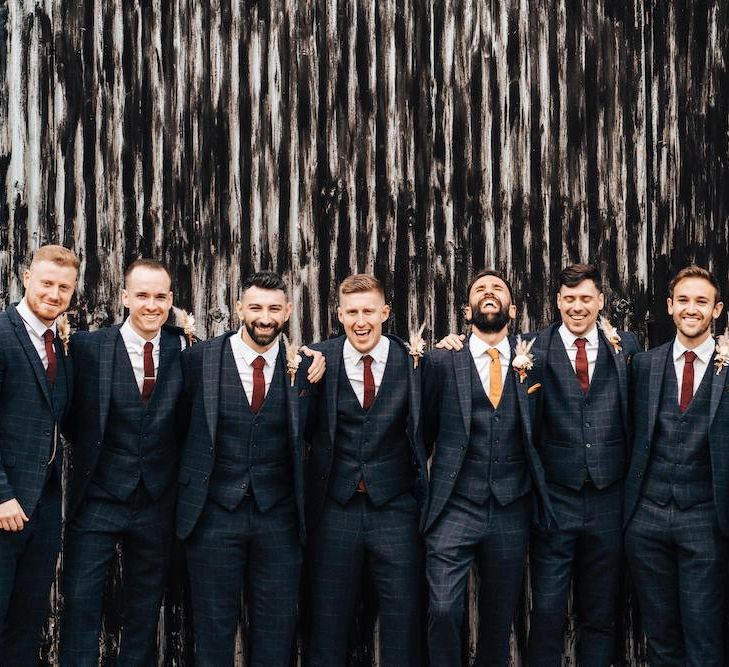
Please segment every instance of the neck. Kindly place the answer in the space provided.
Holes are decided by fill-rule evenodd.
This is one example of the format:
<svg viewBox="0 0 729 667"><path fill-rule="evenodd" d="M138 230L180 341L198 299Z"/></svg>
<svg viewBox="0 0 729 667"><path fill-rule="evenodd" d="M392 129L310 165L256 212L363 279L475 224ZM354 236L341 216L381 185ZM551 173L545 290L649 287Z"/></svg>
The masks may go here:
<svg viewBox="0 0 729 667"><path fill-rule="evenodd" d="M679 342L685 347L690 350L692 350L704 343L711 335L711 331L709 330L698 336L694 337L687 337L682 332L677 330L676 336Z"/></svg>
<svg viewBox="0 0 729 667"><path fill-rule="evenodd" d="M474 326L472 329L472 335L474 335L489 345L493 347L499 344L508 334L508 326L506 326L498 332L484 332Z"/></svg>
<svg viewBox="0 0 729 667"><path fill-rule="evenodd" d="M145 332L139 331L130 320L130 326L133 331L140 337L146 341L151 341L160 333L159 329L153 332Z"/></svg>
<svg viewBox="0 0 729 667"><path fill-rule="evenodd" d="M241 338L244 343L257 353L262 354L269 350L278 343L278 335L267 345L260 345L253 340L245 326L242 326Z"/></svg>

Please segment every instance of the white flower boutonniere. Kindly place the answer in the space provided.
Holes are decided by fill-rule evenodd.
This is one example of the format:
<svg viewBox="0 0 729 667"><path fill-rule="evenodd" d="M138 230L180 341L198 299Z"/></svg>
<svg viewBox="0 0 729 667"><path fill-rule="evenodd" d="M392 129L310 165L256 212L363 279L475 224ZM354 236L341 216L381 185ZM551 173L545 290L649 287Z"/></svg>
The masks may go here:
<svg viewBox="0 0 729 667"><path fill-rule="evenodd" d="M616 354L617 354L622 350L621 343L621 339L616 329L605 316L601 316L599 322L600 327L603 331L608 341L613 347Z"/></svg>
<svg viewBox="0 0 729 667"><path fill-rule="evenodd" d="M299 353L300 346L291 344L286 334L282 334L284 343L287 363L287 372L290 378L290 384L293 388L294 385L296 373L300 364L302 359Z"/></svg>
<svg viewBox="0 0 729 667"><path fill-rule="evenodd" d="M416 333L411 332L409 342L405 344L409 353L413 358L414 368L417 368L419 363L419 359L424 355L426 346L425 342L422 337L423 332L425 327L425 323L423 323Z"/></svg>
<svg viewBox="0 0 729 667"><path fill-rule="evenodd" d="M725 366L729 366L729 331L719 337L716 345L714 362L716 369L716 373L718 376Z"/></svg>
<svg viewBox="0 0 729 667"><path fill-rule="evenodd" d="M531 349L536 339L528 341L523 341L519 335L514 349L515 355L512 362L512 366L518 374L520 383L523 383L527 376L527 372L533 368L534 364L534 358Z"/></svg>
<svg viewBox="0 0 729 667"><path fill-rule="evenodd" d="M64 355L68 357L71 332L70 324L66 313L64 313L58 317L56 321L57 333L63 345Z"/></svg>
<svg viewBox="0 0 729 667"><path fill-rule="evenodd" d="M193 345L196 338L196 325L194 316L183 309L173 307L173 311L175 315L176 325L182 328L189 346Z"/></svg>

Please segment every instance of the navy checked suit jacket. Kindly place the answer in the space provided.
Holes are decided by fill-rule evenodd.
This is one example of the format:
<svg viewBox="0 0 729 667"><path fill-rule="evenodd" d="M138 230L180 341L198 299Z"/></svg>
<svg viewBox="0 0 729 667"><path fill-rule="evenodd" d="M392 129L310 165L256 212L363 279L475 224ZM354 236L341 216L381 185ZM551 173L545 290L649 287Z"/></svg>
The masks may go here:
<svg viewBox="0 0 729 667"><path fill-rule="evenodd" d="M669 359L673 345L672 341L648 351L635 355L632 361L631 378L632 398L631 402L634 431L630 464L625 486L624 526L629 523L636 509L640 498L643 481L650 461L666 363L671 363ZM727 380L729 369L723 368L718 375L712 360L705 372L711 375L711 387L708 437L713 481L714 500L720 529L724 535L729 536L729 384Z"/></svg>
<svg viewBox="0 0 729 667"><path fill-rule="evenodd" d="M15 305L10 305L6 311L0 314L0 461L0 502L16 498L27 515L31 516L35 509L47 476L47 466L52 446L52 437L58 437L56 425L62 423L65 414L55 415L46 372ZM73 375L70 360L65 354L58 338L55 343L59 374L64 374L69 398L73 389ZM56 456L62 456L62 449L59 444Z"/></svg>
<svg viewBox="0 0 729 667"><path fill-rule="evenodd" d="M64 426L64 434L70 442L73 459L73 471L70 479L68 512L71 517L81 503L98 462L108 422L116 346L121 325L115 325L92 332L84 331L76 332L71 338L71 354L73 362L76 392ZM164 325L160 348L160 356L154 392L166 391L156 409L178 410L177 402L182 390L179 346L164 343L166 336L180 336L183 332L180 328ZM173 439L176 445L168 455L176 459L182 434L178 428Z"/></svg>
<svg viewBox="0 0 729 667"><path fill-rule="evenodd" d="M620 417L625 433L629 435L631 427L629 408L629 377L628 364L633 354L640 350L637 338L630 332L618 331L621 341L621 351L610 355L618 376L618 389L620 396ZM544 385L543 392L539 392L540 399L537 409L537 423L541 422L543 410L543 398L545 394L556 395L563 395L565 401L577 400L581 399L579 386L570 367L569 376L560 377L557 386L552 382L550 373L544 373ZM537 334L533 350L543 352L546 358L554 337L560 338L558 330L561 323L555 323L545 328ZM553 429L567 434L561 439L567 441L572 440L568 435L575 429L579 429L581 425L570 422L569 415L565 413L561 420L559 414L550 414L550 421ZM598 431L603 427L609 425L616 417L609 412L597 410L593 417L593 426ZM600 337L611 351L613 349L602 330L598 329ZM537 440L537 449L542 441L542 431L538 429ZM565 364L564 369L569 367Z"/></svg>
<svg viewBox="0 0 729 667"><path fill-rule="evenodd" d="M312 445L307 466L306 495L307 524L310 530L316 525L325 502L333 460L337 428L338 399L340 370L343 363L343 347L347 336L340 336L311 346L325 355L327 369L324 380L316 388L316 401L312 401L306 432L306 441ZM421 407L421 392L420 367L416 369L408 356L409 375L398 380L408 382L408 404L407 435L411 448L413 461L416 472L416 484L415 493L421 508L420 526L424 525L428 491L427 462L420 423ZM407 353L404 342L398 337L386 334L391 343L399 346Z"/></svg>
<svg viewBox="0 0 729 667"><path fill-rule="evenodd" d="M465 458L470 437L472 404L470 350L467 343L458 351L433 349L423 359L422 381L423 385L423 430L426 447L429 452L435 447L437 452L431 468L430 497L425 528L426 532L435 522L448 501ZM535 496L538 501L537 519L543 526L549 526L553 521L553 513L545 480L543 467L534 445L534 433L537 397L540 392L543 358L540 352L534 352L534 368L529 371L523 382L517 377L515 382L517 401L521 422L527 463L534 485ZM510 338L513 361L515 340Z"/></svg>
<svg viewBox="0 0 729 667"><path fill-rule="evenodd" d="M199 518L207 498L209 481L215 462L215 447L218 418L220 377L223 354L227 340L237 332L229 332L186 350L182 356L185 382L184 401L189 419L189 426L182 450L179 478L177 517L177 535L183 540L191 534ZM306 377L311 361L310 357L303 355L292 387L288 373L285 379L288 426L288 438L292 458L294 478L294 494L299 520L299 537L303 544L306 536L306 527L304 511L304 461L303 426L312 386ZM281 340L275 373L286 373L286 358L284 344Z"/></svg>

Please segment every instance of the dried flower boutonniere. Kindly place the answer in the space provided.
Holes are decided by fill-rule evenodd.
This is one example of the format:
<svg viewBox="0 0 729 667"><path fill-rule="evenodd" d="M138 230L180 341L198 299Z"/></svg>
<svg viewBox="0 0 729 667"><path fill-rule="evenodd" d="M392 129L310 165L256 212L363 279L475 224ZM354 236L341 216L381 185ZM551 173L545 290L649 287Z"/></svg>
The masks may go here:
<svg viewBox="0 0 729 667"><path fill-rule="evenodd" d="M729 331L725 331L724 335L719 335L715 351L714 363L716 368L716 374L719 375L723 367L729 366Z"/></svg>
<svg viewBox="0 0 729 667"><path fill-rule="evenodd" d="M413 358L414 368L417 368L419 363L420 358L424 355L426 346L425 342L422 336L425 326L425 321L415 334L415 332L411 332L408 343L406 343L406 347L409 353Z"/></svg>
<svg viewBox="0 0 729 667"><path fill-rule="evenodd" d="M286 334L282 334L285 348L287 367L287 372L290 378L290 383L292 387L294 386L295 376L302 359L299 353L300 346L291 344Z"/></svg>
<svg viewBox="0 0 729 667"><path fill-rule="evenodd" d="M63 345L64 355L68 357L71 332L70 324L66 313L64 313L58 317L56 321L57 333Z"/></svg>
<svg viewBox="0 0 729 667"><path fill-rule="evenodd" d="M196 339L196 328L194 316L183 309L175 307L173 309L177 326L182 328L189 346L193 345Z"/></svg>
<svg viewBox="0 0 729 667"><path fill-rule="evenodd" d="M516 346L514 350L515 354L514 358L512 362L512 367L518 372L520 383L523 383L528 371L532 369L534 365L534 357L530 350L536 340L526 341L522 341L520 334L517 338Z"/></svg>
<svg viewBox="0 0 729 667"><path fill-rule="evenodd" d="M606 317L601 316L599 322L600 327L603 331L608 341L613 347L616 354L618 354L622 349L621 344L621 338L618 333L616 328L612 326L612 325Z"/></svg>

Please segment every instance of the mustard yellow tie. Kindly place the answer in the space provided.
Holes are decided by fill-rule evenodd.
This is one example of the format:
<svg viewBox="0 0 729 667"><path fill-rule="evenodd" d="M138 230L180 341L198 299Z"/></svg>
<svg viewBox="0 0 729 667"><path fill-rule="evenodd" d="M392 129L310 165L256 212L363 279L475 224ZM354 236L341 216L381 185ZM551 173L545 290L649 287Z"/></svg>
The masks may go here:
<svg viewBox="0 0 729 667"><path fill-rule="evenodd" d="M490 366L489 385L489 398L494 408L498 407L499 403L501 399L503 390L502 385L502 371L499 356L499 352L496 348L492 348L486 351L491 358Z"/></svg>

